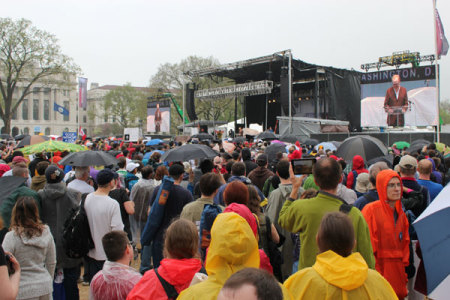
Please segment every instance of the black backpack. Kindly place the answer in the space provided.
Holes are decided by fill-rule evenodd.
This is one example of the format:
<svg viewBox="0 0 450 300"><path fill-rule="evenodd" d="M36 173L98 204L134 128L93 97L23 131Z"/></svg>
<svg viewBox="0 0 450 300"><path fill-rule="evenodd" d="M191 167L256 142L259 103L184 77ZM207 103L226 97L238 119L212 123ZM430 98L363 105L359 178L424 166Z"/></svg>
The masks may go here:
<svg viewBox="0 0 450 300"><path fill-rule="evenodd" d="M428 204L422 192L423 191L423 187L422 185L419 191L414 191L414 190L407 192L408 191L403 191L402 203L405 211L409 210L413 213L416 218L424 211Z"/></svg>
<svg viewBox="0 0 450 300"><path fill-rule="evenodd" d="M84 206L85 200L84 196L79 207L72 209L72 210L64 225L63 234L63 247L67 256L70 258L81 258L85 256L89 251L91 249L95 248L90 229L86 212Z"/></svg>

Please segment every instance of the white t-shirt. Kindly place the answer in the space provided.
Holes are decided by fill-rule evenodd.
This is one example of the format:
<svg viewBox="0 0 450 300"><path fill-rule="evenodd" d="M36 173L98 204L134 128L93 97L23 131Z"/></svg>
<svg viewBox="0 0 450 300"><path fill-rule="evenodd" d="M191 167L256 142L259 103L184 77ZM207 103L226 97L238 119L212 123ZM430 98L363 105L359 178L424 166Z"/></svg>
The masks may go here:
<svg viewBox="0 0 450 300"><path fill-rule="evenodd" d="M86 193L91 193L95 191L93 187L84 181L77 179L73 179L66 187L77 191L83 194Z"/></svg>
<svg viewBox="0 0 450 300"><path fill-rule="evenodd" d="M113 230L123 230L124 226L122 222L119 203L115 200L108 196L103 196L92 193L87 196L85 202L85 208L90 228L91 233L95 246L96 247L88 252L88 256L96 260L106 260L106 256L104 250L103 251L102 239L105 234Z"/></svg>

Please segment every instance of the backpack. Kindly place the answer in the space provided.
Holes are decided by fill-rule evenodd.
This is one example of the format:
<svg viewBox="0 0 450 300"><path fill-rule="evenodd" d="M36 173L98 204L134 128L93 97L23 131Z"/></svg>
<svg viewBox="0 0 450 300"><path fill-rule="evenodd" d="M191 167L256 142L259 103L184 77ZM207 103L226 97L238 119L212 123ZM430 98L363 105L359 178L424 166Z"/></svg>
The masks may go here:
<svg viewBox="0 0 450 300"><path fill-rule="evenodd" d="M423 186L421 186L419 191L415 191L413 190L409 191L409 192L404 190L403 192L402 203L405 209L405 211L409 210L417 217L424 211L427 206L427 200L424 196L422 192L423 190Z"/></svg>
<svg viewBox="0 0 450 300"><path fill-rule="evenodd" d="M217 205L213 204L205 204L201 217L200 224L199 236L200 242L199 241L201 255L203 261L206 256L206 249L209 247L211 239L211 233L210 233L212 225L215 219L222 211L221 207Z"/></svg>
<svg viewBox="0 0 450 300"><path fill-rule="evenodd" d="M169 300L170 299L176 299L179 295L174 286L172 285L163 278L158 272L158 268L156 268L155 270L154 268L155 274L160 282Z"/></svg>
<svg viewBox="0 0 450 300"><path fill-rule="evenodd" d="M89 251L91 249L95 248L91 233L87 216L84 206L85 200L84 196L79 207L75 208L70 212L69 216L65 222L63 230L63 247L67 256L70 258L81 258L85 256Z"/></svg>

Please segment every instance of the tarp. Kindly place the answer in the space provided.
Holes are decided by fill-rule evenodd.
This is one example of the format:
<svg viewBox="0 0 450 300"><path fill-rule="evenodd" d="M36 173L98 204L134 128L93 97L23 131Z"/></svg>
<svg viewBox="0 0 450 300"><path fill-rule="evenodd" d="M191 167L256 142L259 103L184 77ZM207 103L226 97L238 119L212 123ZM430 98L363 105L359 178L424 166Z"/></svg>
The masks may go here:
<svg viewBox="0 0 450 300"><path fill-rule="evenodd" d="M432 125L436 126L438 123L438 118L436 96L436 91L435 87L422 87L424 88L419 88L408 91L408 98L410 102L410 108L405 114L405 126L427 126ZM387 114L384 110L384 97L367 97L361 101L361 126L366 127L374 126L379 127L387 127Z"/></svg>

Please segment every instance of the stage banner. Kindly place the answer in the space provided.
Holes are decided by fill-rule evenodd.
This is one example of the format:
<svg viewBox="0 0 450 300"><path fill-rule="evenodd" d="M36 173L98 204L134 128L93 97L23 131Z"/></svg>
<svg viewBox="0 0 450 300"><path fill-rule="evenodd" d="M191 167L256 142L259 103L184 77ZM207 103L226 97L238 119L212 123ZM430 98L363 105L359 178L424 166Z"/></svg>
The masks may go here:
<svg viewBox="0 0 450 300"><path fill-rule="evenodd" d="M404 115L405 126L427 126L432 125L436 126L438 123L437 100L436 96L435 65L430 66L422 66L414 68L407 68L381 71L375 72L361 73L361 127L387 127L387 114L384 109L384 103L386 92L392 85L392 76L398 74L401 80L400 85L407 89L408 101L408 108Z"/></svg>
<svg viewBox="0 0 450 300"><path fill-rule="evenodd" d="M147 102L147 132L152 133L170 133L170 100L161 100L159 101L155 101Z"/></svg>

